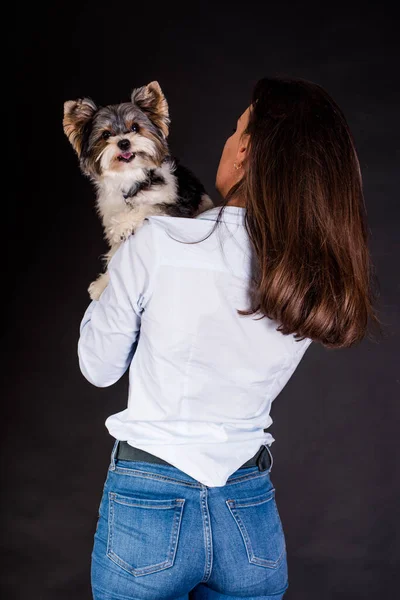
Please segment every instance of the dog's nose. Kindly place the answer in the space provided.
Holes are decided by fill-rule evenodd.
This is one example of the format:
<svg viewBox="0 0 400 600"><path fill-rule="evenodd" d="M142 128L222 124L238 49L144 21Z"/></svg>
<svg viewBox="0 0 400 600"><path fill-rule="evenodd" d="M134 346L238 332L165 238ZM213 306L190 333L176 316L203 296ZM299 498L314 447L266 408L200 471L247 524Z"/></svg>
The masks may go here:
<svg viewBox="0 0 400 600"><path fill-rule="evenodd" d="M123 139L119 141L118 144L117 144L120 149L124 151L129 149L130 145L130 141L127 139Z"/></svg>

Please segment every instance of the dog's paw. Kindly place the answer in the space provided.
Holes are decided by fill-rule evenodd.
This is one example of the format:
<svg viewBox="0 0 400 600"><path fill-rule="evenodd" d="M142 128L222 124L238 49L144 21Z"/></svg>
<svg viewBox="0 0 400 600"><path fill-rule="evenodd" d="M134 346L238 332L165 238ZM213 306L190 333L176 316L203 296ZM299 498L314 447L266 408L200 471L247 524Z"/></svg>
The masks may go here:
<svg viewBox="0 0 400 600"><path fill-rule="evenodd" d="M109 281L109 277L107 272L101 274L96 280L89 285L88 289L89 295L92 300L99 300L102 293L107 286Z"/></svg>
<svg viewBox="0 0 400 600"><path fill-rule="evenodd" d="M117 244L126 240L131 235L134 233L134 228L135 224L130 221L121 221L118 219L113 217L111 220L111 224L108 228L107 232L108 238L112 244Z"/></svg>
<svg viewBox="0 0 400 600"><path fill-rule="evenodd" d="M100 297L103 290L99 291L98 289L97 282L95 281L91 283L88 288L89 295L92 300L94 300L98 301Z"/></svg>

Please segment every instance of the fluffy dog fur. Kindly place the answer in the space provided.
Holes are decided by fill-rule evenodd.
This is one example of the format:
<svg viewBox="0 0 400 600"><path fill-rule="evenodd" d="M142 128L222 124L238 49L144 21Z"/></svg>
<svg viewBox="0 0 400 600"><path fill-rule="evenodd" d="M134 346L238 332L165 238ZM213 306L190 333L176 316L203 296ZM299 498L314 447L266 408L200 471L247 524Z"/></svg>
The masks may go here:
<svg viewBox="0 0 400 600"><path fill-rule="evenodd" d="M64 103L64 131L77 154L82 172L91 179L97 190L97 210L103 224L106 239L110 247L103 258L106 268L111 258L122 242L136 232L148 215L166 215L180 217L194 217L214 206L200 181L187 169L170 156L167 141L170 123L168 104L157 81L133 90L130 102L98 108L89 97ZM108 274L106 270L87 288L91 298L98 300L108 281Z"/></svg>

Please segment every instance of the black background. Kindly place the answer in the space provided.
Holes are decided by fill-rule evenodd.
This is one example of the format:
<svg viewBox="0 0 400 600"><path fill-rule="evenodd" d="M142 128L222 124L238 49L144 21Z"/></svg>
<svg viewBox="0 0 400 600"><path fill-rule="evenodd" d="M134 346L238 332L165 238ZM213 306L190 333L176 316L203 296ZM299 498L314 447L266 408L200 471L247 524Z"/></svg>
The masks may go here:
<svg viewBox="0 0 400 600"><path fill-rule="evenodd" d="M202 179L217 204L220 200L213 189L221 149L239 114L247 107L254 82L262 76L281 74L309 79L325 87L344 110L356 141L362 169L371 240L370 245L380 284L379 316L384 321L386 336L375 343L367 340L353 349L329 351L314 344L273 406L274 463L272 475L287 541L290 588L284 600L383 599L395 597L395 571L399 569L397 448L399 440L398 303L398 248L399 214L398 177L399 46L394 14L388 6L351 6L254 3L224 3L164 4L148 3L55 2L51 5L16 5L14 17L3 22L3 34L9 35L9 48L3 58L12 71L13 85L4 93L3 125L9 132L2 143L11 166L4 167L3 205L11 209L11 221L6 217L7 251L2 292L9 305L4 314L5 393L3 403L3 530L2 585L7 599L54 600L89 600L90 556L98 506L113 443L103 423L108 415L126 408L127 376L110 388L100 389L90 385L79 372L77 357L78 326L89 301L87 287L100 269L100 254L106 250L101 226L94 209L94 188L79 172L77 160L62 130L63 101L88 95L101 105L128 100L131 89L158 79L169 101L172 123L171 150Z"/></svg>

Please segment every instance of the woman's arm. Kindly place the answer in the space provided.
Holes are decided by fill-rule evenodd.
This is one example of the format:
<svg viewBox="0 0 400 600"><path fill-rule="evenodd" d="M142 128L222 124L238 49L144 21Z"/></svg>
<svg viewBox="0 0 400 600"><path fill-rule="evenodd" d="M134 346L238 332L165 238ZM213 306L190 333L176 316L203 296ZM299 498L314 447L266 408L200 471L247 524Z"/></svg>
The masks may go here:
<svg viewBox="0 0 400 600"><path fill-rule="evenodd" d="M88 381L98 387L107 387L119 380L128 368L136 349L140 330L141 314L151 294L156 266L156 255L153 239L153 230L149 220L145 220L141 228L123 243L109 262L108 269L110 281L99 300L93 300L87 308L80 325L80 337L78 343L78 353L80 370Z"/></svg>

